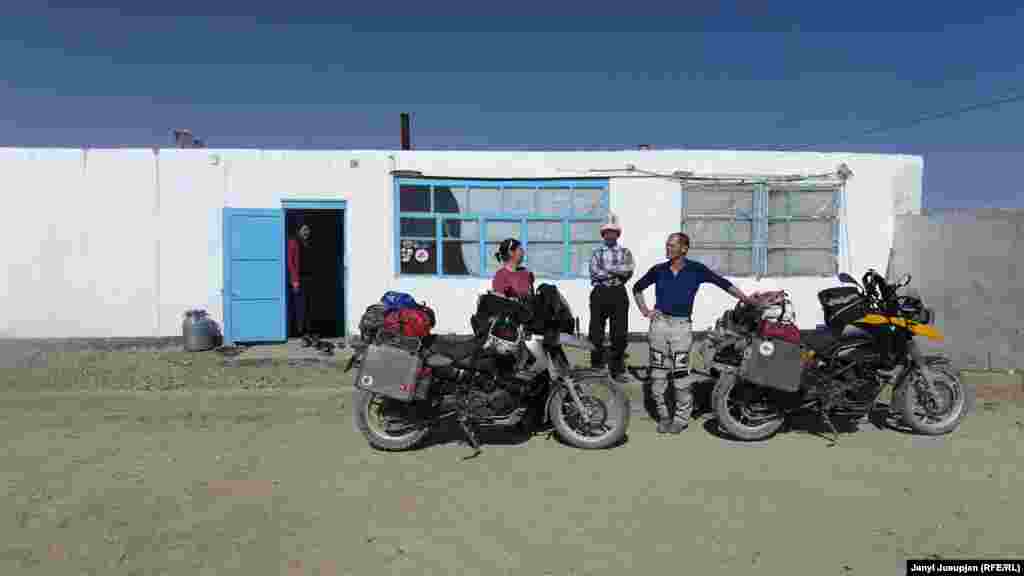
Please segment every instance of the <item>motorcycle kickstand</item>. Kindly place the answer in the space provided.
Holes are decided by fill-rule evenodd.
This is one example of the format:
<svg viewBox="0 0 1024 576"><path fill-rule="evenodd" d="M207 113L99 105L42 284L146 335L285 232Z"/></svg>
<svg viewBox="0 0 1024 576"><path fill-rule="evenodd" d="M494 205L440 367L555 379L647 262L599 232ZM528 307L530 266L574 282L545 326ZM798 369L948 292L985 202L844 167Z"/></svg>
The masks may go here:
<svg viewBox="0 0 1024 576"><path fill-rule="evenodd" d="M473 454L462 459L467 460L472 459L478 456L482 453L479 442L470 424L464 419L460 419L459 424L466 436L469 444L474 450Z"/></svg>
<svg viewBox="0 0 1024 576"><path fill-rule="evenodd" d="M829 447L835 447L838 443L839 435L837 430L834 425L827 411L823 410L821 412L822 419L823 421L832 433L833 436L831 440Z"/></svg>

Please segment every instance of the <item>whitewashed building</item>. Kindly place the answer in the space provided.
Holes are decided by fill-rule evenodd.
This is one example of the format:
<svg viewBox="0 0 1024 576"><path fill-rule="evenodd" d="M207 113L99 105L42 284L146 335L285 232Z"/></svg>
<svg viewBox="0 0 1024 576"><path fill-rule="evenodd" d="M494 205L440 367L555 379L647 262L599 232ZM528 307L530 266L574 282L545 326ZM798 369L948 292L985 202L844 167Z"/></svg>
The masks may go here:
<svg viewBox="0 0 1024 576"><path fill-rule="evenodd" d="M664 238L681 228L692 236L691 257L701 260L747 291L782 288L791 292L800 328L812 328L823 320L815 293L834 284L838 270L860 276L867 268L886 269L896 215L920 213L923 162L920 156L679 150L598 152L282 151L193 149L0 149L0 185L6 201L0 288L0 338L159 337L180 335L184 310L202 308L224 325L228 341L272 341L286 337L285 235L300 214L314 228L314 245L324 248L316 264L324 280L319 305L342 332L356 332L360 313L388 290L409 292L438 311L438 332L467 332L477 293L487 289L495 268L495 243L510 235L525 241L529 266L542 282L555 282L563 290L586 330L589 285L587 263L590 249L599 242L597 228L610 209L625 229L620 242L631 249L639 266L634 280L664 258ZM712 285L700 291L694 314L695 329L705 329L735 300ZM634 307L629 320L630 332L646 332L647 322ZM843 163L854 173L845 183L834 175ZM785 183L781 176L832 175Z"/></svg>

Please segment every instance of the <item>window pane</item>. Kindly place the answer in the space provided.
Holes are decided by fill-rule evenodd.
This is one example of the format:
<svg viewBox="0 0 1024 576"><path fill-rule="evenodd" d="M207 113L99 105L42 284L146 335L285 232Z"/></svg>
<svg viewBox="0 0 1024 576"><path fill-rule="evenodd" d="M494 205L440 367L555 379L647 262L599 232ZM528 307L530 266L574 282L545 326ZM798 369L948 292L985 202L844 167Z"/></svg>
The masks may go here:
<svg viewBox="0 0 1024 576"><path fill-rule="evenodd" d="M527 221L527 239L529 243L545 241L554 242L561 242L563 237L563 225L561 221Z"/></svg>
<svg viewBox="0 0 1024 576"><path fill-rule="evenodd" d="M547 188L541 187L537 197L538 204L537 209L537 213L541 215L560 216L569 216L572 203L571 189L565 188Z"/></svg>
<svg viewBox="0 0 1024 576"><path fill-rule="evenodd" d="M520 239L521 233L521 226L520 222L492 221L485 221L487 241L500 242L508 238L513 238Z"/></svg>
<svg viewBox="0 0 1024 576"><path fill-rule="evenodd" d="M752 251L748 249L700 249L694 248L689 251L686 257L703 263L713 271L721 275L736 276L752 276Z"/></svg>
<svg viewBox="0 0 1024 576"><path fill-rule="evenodd" d="M837 266L836 257L833 252L824 250L768 250L768 274L772 276L810 276L829 275L837 273Z"/></svg>
<svg viewBox="0 0 1024 576"><path fill-rule="evenodd" d="M514 187L505 187L502 192L503 194L503 201L502 212L508 214L518 214L527 215L534 211L534 204L535 190L532 188Z"/></svg>
<svg viewBox="0 0 1024 576"><path fill-rule="evenodd" d="M434 186L434 211L441 213L464 213L468 212L468 198L466 188L460 187Z"/></svg>
<svg viewBox="0 0 1024 576"><path fill-rule="evenodd" d="M599 247L601 243L580 243L570 245L570 270L572 275L577 276L589 277L590 271L589 267L593 251Z"/></svg>
<svg viewBox="0 0 1024 576"><path fill-rule="evenodd" d="M479 242L452 241L443 241L444 251L442 265L444 274L451 275L467 275L476 276L481 274L480 263Z"/></svg>
<svg viewBox="0 0 1024 576"><path fill-rule="evenodd" d="M803 191L795 190L790 191L787 205L787 194L785 189L774 189L769 191L769 217L781 217L792 216L799 217L832 218L836 216L836 212L834 204L834 191L830 189L826 190Z"/></svg>
<svg viewBox="0 0 1024 576"><path fill-rule="evenodd" d="M442 221L442 233L444 238L460 239L465 240L479 240L479 223L475 220L467 220L447 219Z"/></svg>
<svg viewBox="0 0 1024 576"><path fill-rule="evenodd" d="M601 241L600 230L601 222L573 222L571 225L571 241Z"/></svg>
<svg viewBox="0 0 1024 576"><path fill-rule="evenodd" d="M834 221L792 221L790 222L770 222L768 228L770 244L828 248L833 244Z"/></svg>
<svg viewBox="0 0 1024 576"><path fill-rule="evenodd" d="M421 237L431 238L435 237L436 231L436 220L432 218L400 218L400 236Z"/></svg>
<svg viewBox="0 0 1024 576"><path fill-rule="evenodd" d="M401 274L427 275L436 274L436 242L431 240L402 240L399 251L400 267Z"/></svg>
<svg viewBox="0 0 1024 576"><path fill-rule="evenodd" d="M689 219L685 228L693 244L706 243L717 244L750 243L752 239L752 224L749 222L729 220L709 220Z"/></svg>
<svg viewBox="0 0 1024 576"><path fill-rule="evenodd" d="M603 189L594 189L578 188L574 190L574 215L580 217L604 216L606 212L602 203Z"/></svg>
<svg viewBox="0 0 1024 576"><path fill-rule="evenodd" d="M470 188L468 195L469 212L475 213L492 214L497 214L501 212L501 197L500 190L496 188Z"/></svg>
<svg viewBox="0 0 1024 576"><path fill-rule="evenodd" d="M686 195L684 206L686 215L711 214L741 214L749 217L753 208L754 185L741 185L701 186L684 186L684 191Z"/></svg>
<svg viewBox="0 0 1024 576"><path fill-rule="evenodd" d="M426 186L420 186L400 185L400 212L430 212L430 188Z"/></svg>
<svg viewBox="0 0 1024 576"><path fill-rule="evenodd" d="M563 270L563 254L564 252L562 243L530 243L527 249L526 260L525 264L536 276L553 277L558 277L562 276Z"/></svg>

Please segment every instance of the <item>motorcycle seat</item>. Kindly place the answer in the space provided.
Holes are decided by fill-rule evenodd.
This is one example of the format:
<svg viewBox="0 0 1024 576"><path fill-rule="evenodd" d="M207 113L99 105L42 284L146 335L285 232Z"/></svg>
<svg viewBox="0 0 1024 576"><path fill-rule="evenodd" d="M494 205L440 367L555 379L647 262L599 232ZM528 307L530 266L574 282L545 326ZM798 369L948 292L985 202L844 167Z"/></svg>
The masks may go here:
<svg viewBox="0 0 1024 576"><path fill-rule="evenodd" d="M831 331L825 330L816 331L801 335L801 344L803 344L815 352L820 353L828 351L838 340Z"/></svg>
<svg viewBox="0 0 1024 576"><path fill-rule="evenodd" d="M870 337L845 335L837 338L831 331L825 330L821 330L813 332L801 337L801 343L803 344L818 354L826 355L832 352L838 345L856 342L861 343L869 343L872 341Z"/></svg>
<svg viewBox="0 0 1024 576"><path fill-rule="evenodd" d="M455 362L471 357L480 347L481 344L476 336L457 336L437 335L429 347L431 352L448 358Z"/></svg>

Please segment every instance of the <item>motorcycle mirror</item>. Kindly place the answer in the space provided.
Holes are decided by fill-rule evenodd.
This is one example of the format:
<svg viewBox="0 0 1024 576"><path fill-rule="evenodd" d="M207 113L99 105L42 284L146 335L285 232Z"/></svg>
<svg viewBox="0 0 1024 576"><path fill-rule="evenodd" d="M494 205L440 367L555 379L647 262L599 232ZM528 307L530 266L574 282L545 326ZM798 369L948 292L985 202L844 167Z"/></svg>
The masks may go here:
<svg viewBox="0 0 1024 576"><path fill-rule="evenodd" d="M858 284L854 278L848 274L844 272L839 274L838 278L842 283L853 284Z"/></svg>

